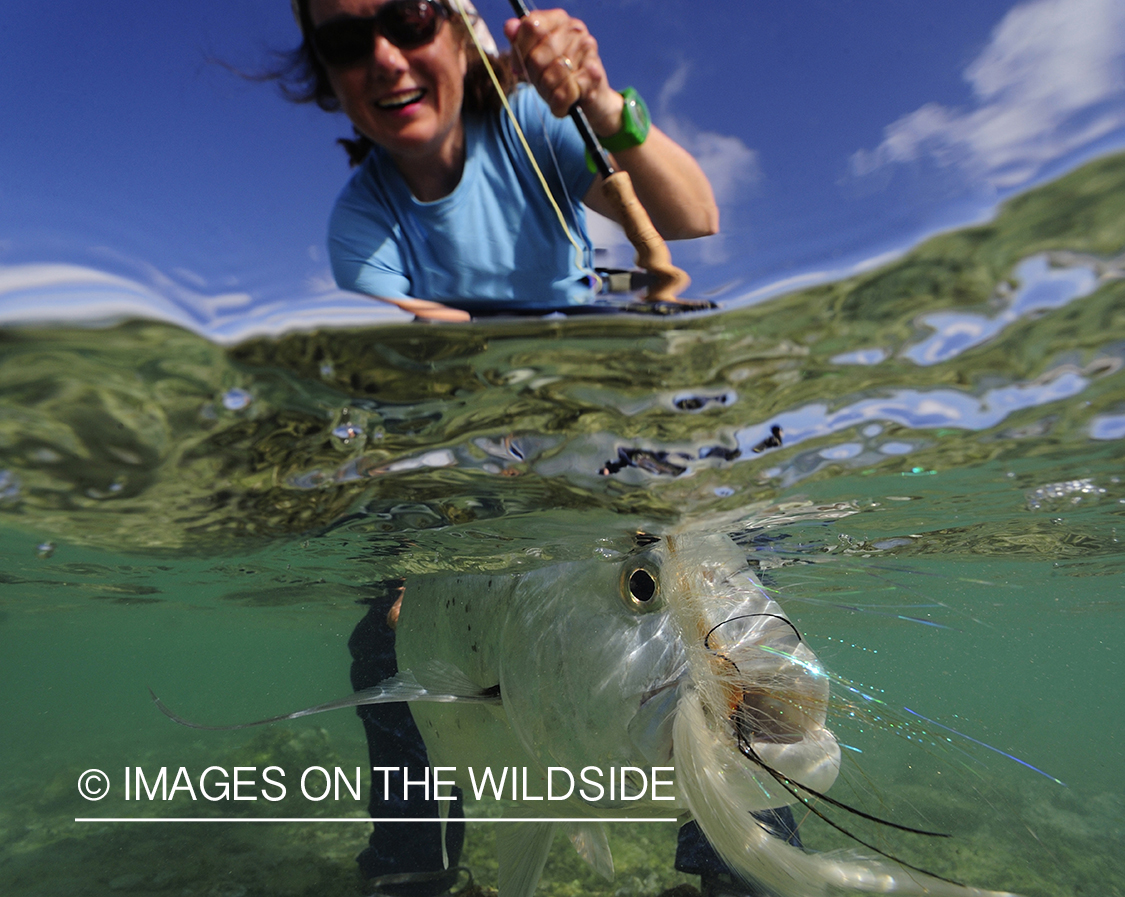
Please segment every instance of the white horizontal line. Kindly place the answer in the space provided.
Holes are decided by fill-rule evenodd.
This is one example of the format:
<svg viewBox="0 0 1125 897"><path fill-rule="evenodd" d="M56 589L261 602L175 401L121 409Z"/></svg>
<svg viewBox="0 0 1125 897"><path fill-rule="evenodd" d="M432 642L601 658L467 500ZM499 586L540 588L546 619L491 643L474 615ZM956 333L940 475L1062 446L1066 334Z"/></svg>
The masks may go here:
<svg viewBox="0 0 1125 897"><path fill-rule="evenodd" d="M293 817L225 818L191 817L75 817L75 823L101 822L106 823L183 823L192 822L215 823L382 823L439 822L438 817L412 818L379 818L357 817L330 818L314 817L307 818ZM500 822L547 823L588 823L592 822L651 823L678 822L677 818L633 818L629 817L613 818L586 817L564 818L513 818L466 817L449 821L496 823Z"/></svg>

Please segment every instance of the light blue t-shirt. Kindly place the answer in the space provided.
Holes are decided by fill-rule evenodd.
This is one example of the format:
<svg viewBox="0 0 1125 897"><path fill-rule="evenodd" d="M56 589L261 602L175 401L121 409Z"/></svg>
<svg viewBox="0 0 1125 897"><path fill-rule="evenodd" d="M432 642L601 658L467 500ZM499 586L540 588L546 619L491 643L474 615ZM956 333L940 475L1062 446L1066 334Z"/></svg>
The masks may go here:
<svg viewBox="0 0 1125 897"><path fill-rule="evenodd" d="M427 204L416 199L382 147L375 147L346 185L336 203L329 223L329 253L339 287L381 297L430 299L471 312L512 310L546 311L588 302L593 299L588 274L593 255L581 201L595 177L586 166L584 144L571 119L556 119L534 89L522 84L509 101L574 235L587 248L581 262L548 201L506 114L465 117L466 157L460 184L447 196Z"/></svg>

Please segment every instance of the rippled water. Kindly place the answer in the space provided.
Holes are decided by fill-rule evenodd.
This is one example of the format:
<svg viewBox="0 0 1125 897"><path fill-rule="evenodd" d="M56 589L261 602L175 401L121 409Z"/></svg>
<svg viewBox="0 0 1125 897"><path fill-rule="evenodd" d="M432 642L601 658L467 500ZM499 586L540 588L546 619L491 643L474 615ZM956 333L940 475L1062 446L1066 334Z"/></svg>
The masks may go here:
<svg viewBox="0 0 1125 897"><path fill-rule="evenodd" d="M93 805L77 797L78 776L94 766L120 777L124 766L365 763L362 733L350 712L246 733L198 733L173 726L150 705L146 685L194 718L238 721L305 706L348 692L347 639L377 583L392 576L449 570L507 571L592 553L632 532L685 527L733 532L826 665L884 707L847 733L847 763L956 838L893 848L956 879L1030 895L1125 894L1125 735L1120 708L1125 580L1119 538L1125 512L1125 157L1114 157L1011 202L991 224L938 237L887 267L754 306L701 317L513 321L452 327L402 326L296 334L223 347L168 324L136 321L105 329L11 329L0 334L0 636L2 640L0 886L5 894L360 894L352 860L367 838L365 825L76 824L75 816L142 815L117 792ZM546 893L655 894L683 879L672 872L675 826L633 824L612 829L619 880L607 885L558 844L543 884ZM471 827L469 858L484 885L495 884L489 832ZM805 842L820 850L848 843L813 819ZM305 804L284 815L341 815L340 808ZM256 805L222 814L282 812Z"/></svg>

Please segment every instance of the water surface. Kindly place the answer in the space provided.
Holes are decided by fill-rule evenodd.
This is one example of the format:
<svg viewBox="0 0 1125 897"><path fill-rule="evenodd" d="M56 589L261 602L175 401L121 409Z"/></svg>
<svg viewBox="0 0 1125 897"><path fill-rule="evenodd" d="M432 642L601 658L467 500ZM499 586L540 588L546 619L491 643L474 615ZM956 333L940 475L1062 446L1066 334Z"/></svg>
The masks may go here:
<svg viewBox="0 0 1125 897"><path fill-rule="evenodd" d="M912 811L955 838L940 843L877 832L866 836L958 881L1034 895L1125 894L1120 846L1125 816L1120 646L1125 635L1120 531L1125 511L1125 282L1125 156L1103 160L1012 202L990 224L937 237L884 268L749 307L701 317L514 321L451 327L401 325L304 333L221 346L171 324L137 320L99 329L60 326L5 330L0 357L0 638L2 642L0 877L4 894L362 894L352 860L367 838L364 824L89 824L74 817L128 815L363 816L363 806L304 802L147 806L124 802L120 784L98 804L78 798L79 774L96 766L118 780L125 766L354 765L366 762L360 726L348 711L248 733L198 733L173 726L150 705L148 685L189 718L235 722L312 704L347 692L347 637L385 578L454 570L509 571L613 549L631 533L684 527L733 533L850 699L869 707L860 722L838 724L854 773L838 788ZM610 831L620 874L612 886L585 870L561 838L541 887L548 894L655 894L684 879L671 871L676 826L629 824ZM471 827L468 859L482 884L495 886L490 833ZM810 818L805 842L817 850L849 845L840 834Z"/></svg>

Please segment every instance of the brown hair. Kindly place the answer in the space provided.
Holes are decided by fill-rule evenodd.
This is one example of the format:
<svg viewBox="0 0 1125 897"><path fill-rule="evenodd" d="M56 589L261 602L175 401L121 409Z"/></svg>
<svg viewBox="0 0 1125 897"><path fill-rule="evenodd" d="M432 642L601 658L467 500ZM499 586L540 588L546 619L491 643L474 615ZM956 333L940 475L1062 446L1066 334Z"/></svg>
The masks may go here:
<svg viewBox="0 0 1125 897"><path fill-rule="evenodd" d="M291 101L299 103L314 103L325 111L335 112L340 110L340 104L331 87L327 72L312 47L309 37L313 29L308 0L297 0L303 42L295 49L282 55L281 65L270 75L277 80L282 94ZM464 80L463 114L479 115L498 114L502 108L502 102L460 16L443 1L439 0L450 13L449 20L468 56L468 67ZM347 152L351 166L356 166L364 160L374 145L372 141L354 129L355 138L337 140ZM489 61L505 93L510 94L518 83L507 53L499 57L489 56Z"/></svg>

